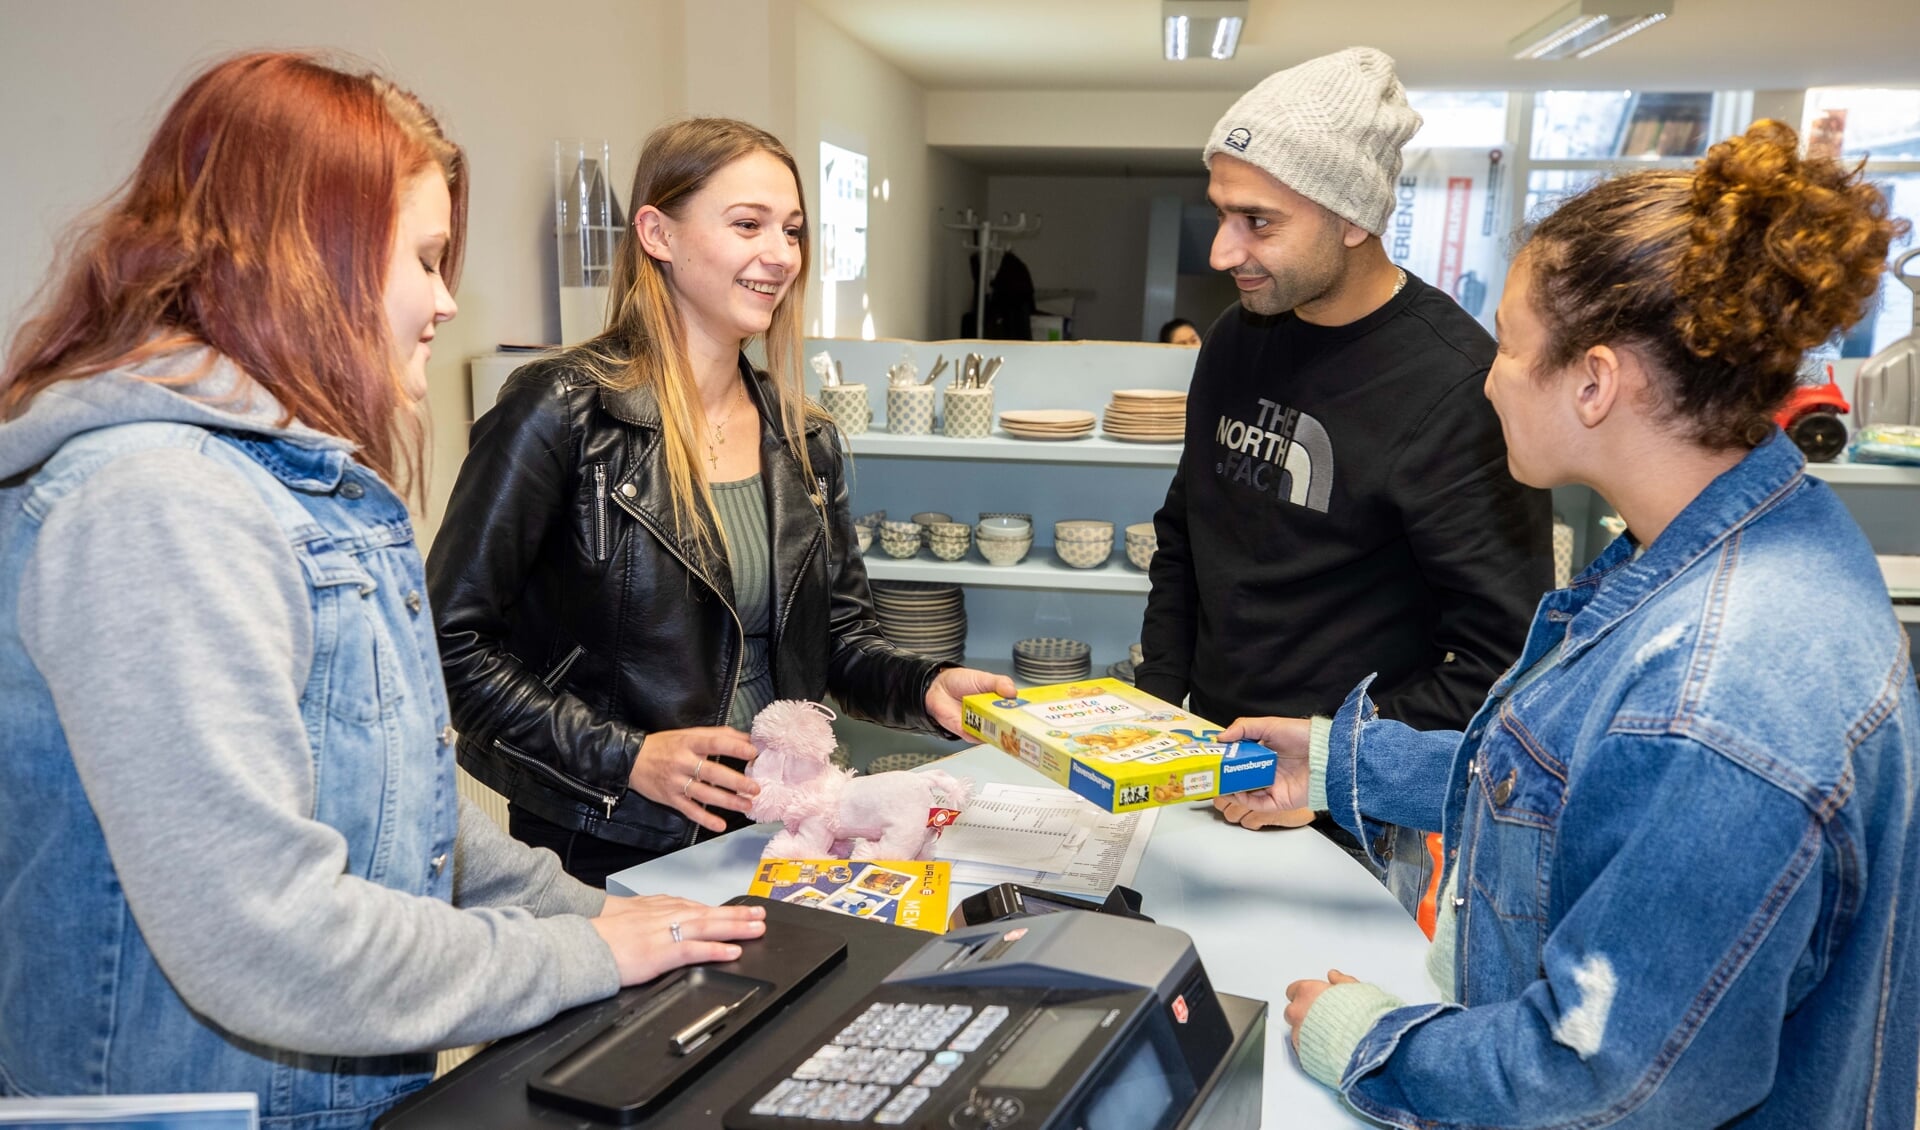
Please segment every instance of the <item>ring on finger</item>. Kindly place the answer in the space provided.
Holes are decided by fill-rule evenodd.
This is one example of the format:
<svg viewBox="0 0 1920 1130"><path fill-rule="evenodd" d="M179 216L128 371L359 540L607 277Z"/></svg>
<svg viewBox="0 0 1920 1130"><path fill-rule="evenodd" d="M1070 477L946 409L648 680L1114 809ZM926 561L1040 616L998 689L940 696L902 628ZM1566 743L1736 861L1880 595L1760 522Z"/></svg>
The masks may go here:
<svg viewBox="0 0 1920 1130"><path fill-rule="evenodd" d="M672 942L679 943L684 940L681 924L677 921L668 923L668 929Z"/></svg>
<svg viewBox="0 0 1920 1130"><path fill-rule="evenodd" d="M696 781L698 774L697 768L694 773L690 774L683 786L682 793L683 797L690 795L690 791Z"/></svg>

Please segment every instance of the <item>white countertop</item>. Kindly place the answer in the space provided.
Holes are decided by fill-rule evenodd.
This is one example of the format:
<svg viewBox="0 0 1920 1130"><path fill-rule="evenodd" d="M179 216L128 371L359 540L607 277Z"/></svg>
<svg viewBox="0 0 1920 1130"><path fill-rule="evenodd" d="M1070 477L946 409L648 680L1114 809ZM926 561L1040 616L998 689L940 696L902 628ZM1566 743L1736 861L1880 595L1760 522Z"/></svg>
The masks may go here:
<svg viewBox="0 0 1920 1130"><path fill-rule="evenodd" d="M1412 1002L1438 999L1424 972L1428 941L1400 905L1362 866L1312 829L1249 831L1228 825L1205 802L1162 808L1135 883L1149 917L1190 934L1217 990L1270 1002L1263 1100L1266 1127L1364 1125L1347 1112L1335 1095L1305 1075L1295 1058L1283 1017L1285 984L1302 977L1324 977L1330 967L1372 981ZM672 894L717 904L744 892L774 825L758 825L618 873L607 883L612 894ZM1040 786L1047 779L996 748L977 746L939 763L942 769L980 781ZM982 888L956 883L952 904Z"/></svg>

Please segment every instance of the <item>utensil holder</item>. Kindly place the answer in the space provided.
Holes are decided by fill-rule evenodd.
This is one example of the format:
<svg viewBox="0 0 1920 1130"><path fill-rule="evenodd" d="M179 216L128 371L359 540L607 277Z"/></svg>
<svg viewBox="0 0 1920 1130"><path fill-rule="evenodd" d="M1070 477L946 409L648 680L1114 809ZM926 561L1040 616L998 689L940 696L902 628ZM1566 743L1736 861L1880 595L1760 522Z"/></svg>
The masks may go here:
<svg viewBox="0 0 1920 1130"><path fill-rule="evenodd" d="M991 387L966 388L949 386L945 389L942 427L944 435L954 438L980 438L990 436L993 425L993 391Z"/></svg>
<svg viewBox="0 0 1920 1130"><path fill-rule="evenodd" d="M928 435L933 431L935 400L935 388L929 385L912 385L906 386L888 387L886 397L887 430L893 434L913 435Z"/></svg>
<svg viewBox="0 0 1920 1130"><path fill-rule="evenodd" d="M843 435L857 435L867 431L872 421L872 412L867 387L863 384L845 384L836 386L827 386L820 389L819 398L821 405L833 418Z"/></svg>

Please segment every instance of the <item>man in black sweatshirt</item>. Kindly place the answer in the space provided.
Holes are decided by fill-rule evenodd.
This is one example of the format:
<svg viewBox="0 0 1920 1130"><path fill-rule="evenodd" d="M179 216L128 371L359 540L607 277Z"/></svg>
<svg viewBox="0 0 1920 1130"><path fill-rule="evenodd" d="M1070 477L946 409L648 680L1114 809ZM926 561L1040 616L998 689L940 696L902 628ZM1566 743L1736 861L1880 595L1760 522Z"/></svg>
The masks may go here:
<svg viewBox="0 0 1920 1130"><path fill-rule="evenodd" d="M1392 213L1402 147L1420 124L1384 53L1355 47L1272 75L1240 100L1216 126L1205 151L1219 224L1211 264L1234 275L1241 297L1207 332L1191 383L1183 457L1155 523L1157 538L1138 686L1222 725L1242 716L1331 714L1361 679L1377 672L1371 693L1385 715L1424 729L1462 727L1520 648L1537 599L1552 585L1549 497L1510 478L1499 420L1481 391L1495 343L1449 296L1392 264L1379 237ZM1411 907L1422 873L1391 884ZM1418 841L1395 839L1396 855L1418 854Z"/></svg>

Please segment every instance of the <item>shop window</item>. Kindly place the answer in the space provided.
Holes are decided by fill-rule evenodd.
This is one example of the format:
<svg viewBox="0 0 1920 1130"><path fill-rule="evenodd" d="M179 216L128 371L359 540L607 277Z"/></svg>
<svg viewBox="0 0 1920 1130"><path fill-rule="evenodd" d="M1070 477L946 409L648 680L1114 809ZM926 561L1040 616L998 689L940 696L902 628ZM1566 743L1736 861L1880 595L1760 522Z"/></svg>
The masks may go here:
<svg viewBox="0 0 1920 1130"><path fill-rule="evenodd" d="M1508 138L1508 93L1504 91L1410 91L1408 97L1412 106L1423 117L1423 125L1406 147L1414 150L1443 148L1489 148L1506 145Z"/></svg>
<svg viewBox="0 0 1920 1130"><path fill-rule="evenodd" d="M1531 155L1534 160L1592 160L1697 157L1711 144L1716 95L1711 92L1544 91L1534 96Z"/></svg>
<svg viewBox="0 0 1920 1130"><path fill-rule="evenodd" d="M1810 88L1806 93L1802 135L1809 152L1833 156L1847 162L1863 162L1867 177L1886 194L1892 212L1920 228L1920 89L1852 88ZM1867 357L1912 330L1913 294L1890 274L1882 281L1879 308L1845 335L1840 350L1842 357ZM1912 234L1893 248L1889 260L1897 259L1915 245Z"/></svg>

